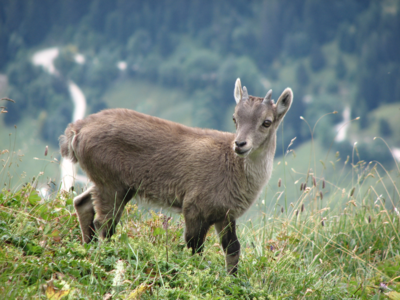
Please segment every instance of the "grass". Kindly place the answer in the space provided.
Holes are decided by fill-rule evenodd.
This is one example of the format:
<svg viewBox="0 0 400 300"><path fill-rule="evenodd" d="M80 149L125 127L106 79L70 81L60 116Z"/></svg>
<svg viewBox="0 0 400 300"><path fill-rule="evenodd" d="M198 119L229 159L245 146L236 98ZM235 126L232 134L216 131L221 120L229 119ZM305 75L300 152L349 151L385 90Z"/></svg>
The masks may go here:
<svg viewBox="0 0 400 300"><path fill-rule="evenodd" d="M400 171L397 164L390 173L379 162L367 163L361 160L355 147L352 156L344 160L332 150L330 155L314 140L276 159L273 177L266 191L248 213L242 218L237 231L242 247L237 277L227 275L224 264L224 256L215 233L211 229L208 234L203 255L191 255L184 242L184 222L182 217L174 216L171 220L169 212L146 210L132 203L128 205L115 234L110 240L82 245L78 220L73 207L74 192L54 192L46 197L39 196L38 189L48 180L45 176L57 162L51 158L32 168L40 172L32 180L25 176L16 181L12 180L13 170L22 159L15 151L15 142L10 140L10 150L0 149L0 159L3 163L0 173L0 292L2 299L400 299Z"/></svg>
<svg viewBox="0 0 400 300"><path fill-rule="evenodd" d="M245 217L252 217L258 212L263 200L268 203L266 211L272 211L277 204L279 210L281 206L287 209L287 204L285 207L285 198L289 205L299 198L301 194L300 187L301 183L305 182L307 177L307 170L311 167L314 171L316 177L322 178L328 174L333 176L334 172L331 162L336 162L338 159L333 152L326 156L322 156L325 150L317 141L314 145L310 140L303 143L294 150L290 148L286 154L277 156L283 152L278 151L274 161L274 165L272 177L265 190L261 195L260 200L254 206L250 208ZM318 161L314 164L314 157L321 157L322 163ZM279 180L281 183L279 187Z"/></svg>
<svg viewBox="0 0 400 300"><path fill-rule="evenodd" d="M333 162L342 179L339 186L332 180L308 174L307 187L298 194L283 212L275 199L257 205L260 212L248 221L242 221L237 231L242 247L238 278L227 275L224 265L224 257L213 229L208 234L204 254L192 256L183 241L184 221L179 217L168 220L169 213L140 209L134 204L129 204L116 233L110 241L82 245L78 221L72 205L73 193L55 193L47 199L40 198L36 190L41 177L14 189L6 184L0 194L0 294L6 299L124 299L398 299L400 292L400 237L399 194L395 177L381 168L378 164L354 163L350 169L339 170L345 162ZM286 186L304 184L306 177L298 179L288 176ZM10 152L3 152L1 159L13 159ZM295 165L290 159L286 159L288 169ZM388 193L379 194L377 190L379 186Z"/></svg>

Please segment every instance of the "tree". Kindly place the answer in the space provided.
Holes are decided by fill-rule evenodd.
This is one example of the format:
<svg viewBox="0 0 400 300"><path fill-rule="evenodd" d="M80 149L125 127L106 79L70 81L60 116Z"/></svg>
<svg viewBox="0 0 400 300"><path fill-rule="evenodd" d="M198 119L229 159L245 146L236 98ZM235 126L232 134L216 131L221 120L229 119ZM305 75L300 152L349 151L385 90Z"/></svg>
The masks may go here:
<svg viewBox="0 0 400 300"><path fill-rule="evenodd" d="M382 136L386 137L392 135L392 133L393 133L390 125L388 121L384 119L380 119L379 122L379 134Z"/></svg>
<svg viewBox="0 0 400 300"><path fill-rule="evenodd" d="M313 71L317 72L324 68L326 64L326 59L322 51L320 46L316 45L314 45L311 51L310 56L311 56L310 65Z"/></svg>
<svg viewBox="0 0 400 300"><path fill-rule="evenodd" d="M338 79L342 79L346 76L347 72L347 70L346 66L342 57L339 57L335 66L335 70L336 76Z"/></svg>
<svg viewBox="0 0 400 300"><path fill-rule="evenodd" d="M296 69L296 76L297 82L301 85L305 86L308 85L309 81L309 77L308 72L304 64L302 63L300 63Z"/></svg>

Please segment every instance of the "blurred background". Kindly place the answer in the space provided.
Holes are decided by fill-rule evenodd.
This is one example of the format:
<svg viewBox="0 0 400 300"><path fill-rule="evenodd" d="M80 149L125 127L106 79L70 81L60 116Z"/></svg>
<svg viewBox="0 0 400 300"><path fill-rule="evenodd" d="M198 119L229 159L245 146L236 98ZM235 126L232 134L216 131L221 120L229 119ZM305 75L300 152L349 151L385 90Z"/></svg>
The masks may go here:
<svg viewBox="0 0 400 300"><path fill-rule="evenodd" d="M315 140L314 150L324 158L336 153L335 159L350 157L368 162L376 159L390 170L396 166L394 156L400 159L400 0L340 0L332 1L310 0L232 0L228 1L184 0L149 0L145 1L123 0L112 1L108 0L0 0L0 96L12 98L16 103L1 101L0 106L6 106L7 113L0 114L0 153L4 148L15 152L20 170L16 176L33 176L44 170L49 179L59 180L58 149L58 138L72 119L78 101L86 101L85 115L114 107L125 107L192 126L211 128L234 132L232 116L235 104L233 93L235 79L239 76L251 95L262 96L271 88L275 100L288 85L294 92L294 102L278 133L277 164L281 161L291 140L296 138L290 147L295 152L307 154L306 164L311 153L301 149L310 149L312 136ZM71 84L77 88L80 100L72 101ZM49 158L44 156L45 145L49 145ZM390 147L380 140L373 140L377 136L382 137ZM334 111L338 113L320 117Z"/></svg>

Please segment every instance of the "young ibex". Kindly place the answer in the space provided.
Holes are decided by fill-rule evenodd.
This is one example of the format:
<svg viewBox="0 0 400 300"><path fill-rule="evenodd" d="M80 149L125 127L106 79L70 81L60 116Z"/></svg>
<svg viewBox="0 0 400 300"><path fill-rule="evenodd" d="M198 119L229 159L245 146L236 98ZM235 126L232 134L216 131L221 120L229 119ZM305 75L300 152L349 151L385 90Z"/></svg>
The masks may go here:
<svg viewBox="0 0 400 300"><path fill-rule="evenodd" d="M204 239L209 228L214 224L226 256L226 264L228 273L236 274L240 251L240 244L236 235L236 220L252 205L271 176L276 145L276 130L292 104L293 94L290 88L285 89L275 105L271 97L271 89L264 98L249 96L246 87L241 87L240 79L236 79L234 96L237 103L233 117L237 129L236 134L211 130L192 128L126 109L108 109L70 124L60 138L61 156L71 159L75 164L77 161L95 185L74 199L74 204L79 219L83 240L87 243L91 241L96 230L101 238L111 237L127 203L135 194L138 199L162 207L171 208L184 214L185 223L185 241L194 254L202 251Z"/></svg>

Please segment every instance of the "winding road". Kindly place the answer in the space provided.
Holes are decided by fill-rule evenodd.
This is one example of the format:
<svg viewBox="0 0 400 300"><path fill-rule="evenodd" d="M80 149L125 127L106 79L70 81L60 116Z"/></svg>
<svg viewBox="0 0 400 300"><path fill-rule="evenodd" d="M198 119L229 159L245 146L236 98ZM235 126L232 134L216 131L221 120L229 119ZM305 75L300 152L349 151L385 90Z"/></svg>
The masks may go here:
<svg viewBox="0 0 400 300"><path fill-rule="evenodd" d="M77 170L76 165L72 164L70 160L62 158L60 166L61 168L61 190L69 191L76 181L86 183L90 182L87 177L77 174ZM59 71L55 68L54 61L58 56L60 52L58 47L54 47L39 51L34 54L32 58L32 63L35 65L42 66L46 71L55 76L60 76ZM86 111L86 100L85 96L80 88L72 81L68 79L68 87L69 91L74 107L72 122L79 120L84 118ZM78 57L82 57L83 55L77 54Z"/></svg>

